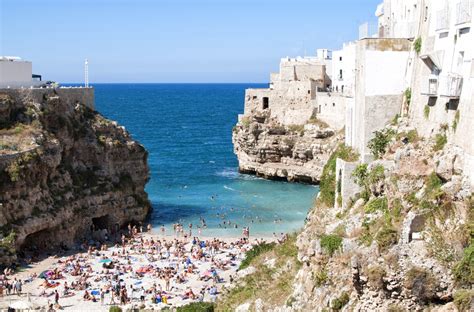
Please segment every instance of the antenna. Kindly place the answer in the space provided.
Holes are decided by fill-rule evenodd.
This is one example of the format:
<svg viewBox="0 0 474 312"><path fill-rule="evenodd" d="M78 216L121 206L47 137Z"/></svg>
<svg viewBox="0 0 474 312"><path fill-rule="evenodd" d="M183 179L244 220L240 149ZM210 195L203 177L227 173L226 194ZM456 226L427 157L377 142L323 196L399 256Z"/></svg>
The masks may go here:
<svg viewBox="0 0 474 312"><path fill-rule="evenodd" d="M85 87L88 88L89 86L89 74L88 63L88 59L85 59L84 67L85 83Z"/></svg>

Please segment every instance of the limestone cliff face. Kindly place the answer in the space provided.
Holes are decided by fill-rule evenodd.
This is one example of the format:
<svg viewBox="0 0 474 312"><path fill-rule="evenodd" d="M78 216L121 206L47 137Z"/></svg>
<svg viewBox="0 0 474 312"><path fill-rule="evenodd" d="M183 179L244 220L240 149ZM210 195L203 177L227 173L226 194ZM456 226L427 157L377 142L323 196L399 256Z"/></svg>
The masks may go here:
<svg viewBox="0 0 474 312"><path fill-rule="evenodd" d="M342 140L342 136L323 123L315 119L311 119L307 124L303 125L284 126L270 116L269 112L264 112L243 117L234 128L233 135L234 153L238 156L239 170L243 173L255 174L268 179L279 179L293 182L318 183L321 177L322 169L328 158L331 150Z"/></svg>
<svg viewBox="0 0 474 312"><path fill-rule="evenodd" d="M109 120L81 103L81 98L62 90L59 96L54 90L18 90L14 91L0 90L0 228L4 237L0 248L5 256L1 261L2 265L14 260L14 253L37 249L45 250L62 245L68 246L81 239L90 237L92 230L105 229L110 230L131 221L143 221L149 212L150 206L144 187L149 178L149 170L147 164L147 153L143 146L132 139L124 128Z"/></svg>
<svg viewBox="0 0 474 312"><path fill-rule="evenodd" d="M288 311L321 311L325 310L364 311L422 311L429 306L432 311L467 311L472 308L474 293L470 289L473 282L473 252L472 231L474 203L468 177L463 172L463 151L449 144L443 146L433 140L419 139L413 130L402 123L391 130L396 132L384 156L368 165L364 174L359 174L362 184L361 193L355 196L352 203L346 208L325 207L320 201L309 214L303 232L298 236L299 259L303 264L295 279L290 299L291 305L280 309Z"/></svg>

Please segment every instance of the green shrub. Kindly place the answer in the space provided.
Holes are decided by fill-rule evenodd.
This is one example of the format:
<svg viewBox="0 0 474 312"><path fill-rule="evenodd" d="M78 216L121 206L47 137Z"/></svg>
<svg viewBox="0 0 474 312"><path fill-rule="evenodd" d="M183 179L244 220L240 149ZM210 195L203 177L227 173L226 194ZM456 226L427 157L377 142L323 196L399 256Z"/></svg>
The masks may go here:
<svg viewBox="0 0 474 312"><path fill-rule="evenodd" d="M375 238L376 241L380 250L386 250L391 246L397 243L398 239L398 233L393 227L389 225L384 225L377 234Z"/></svg>
<svg viewBox="0 0 474 312"><path fill-rule="evenodd" d="M392 120L391 123L391 125L395 126L398 125L400 116L399 114L396 114Z"/></svg>
<svg viewBox="0 0 474 312"><path fill-rule="evenodd" d="M247 252L244 259L241 263L239 267L240 270L246 268L251 264L252 260L259 256L259 255L263 253L271 250L275 247L276 243L264 243L257 245Z"/></svg>
<svg viewBox="0 0 474 312"><path fill-rule="evenodd" d="M429 117L430 111L430 107L429 105L425 105L424 110L424 115L425 119L428 119Z"/></svg>
<svg viewBox="0 0 474 312"><path fill-rule="evenodd" d="M407 138L409 143L414 143L420 140L417 130L410 130L406 135Z"/></svg>
<svg viewBox="0 0 474 312"><path fill-rule="evenodd" d="M120 307L116 306L112 306L109 308L109 312L122 312L122 309Z"/></svg>
<svg viewBox="0 0 474 312"><path fill-rule="evenodd" d="M414 45L414 49L418 55L421 51L422 45L422 41L421 37L419 37L415 40Z"/></svg>
<svg viewBox="0 0 474 312"><path fill-rule="evenodd" d="M411 104L411 100L412 94L411 88L407 88L404 93L404 94L406 101L407 105L409 106Z"/></svg>
<svg viewBox="0 0 474 312"><path fill-rule="evenodd" d="M339 297L331 301L331 308L335 311L339 311L348 303L350 299L348 294L345 292L343 292Z"/></svg>
<svg viewBox="0 0 474 312"><path fill-rule="evenodd" d="M373 223L373 221L369 221L366 219L364 219L362 223L362 232L358 239L359 243L365 246L369 246L372 244L373 240L373 236L371 231L371 227Z"/></svg>
<svg viewBox="0 0 474 312"><path fill-rule="evenodd" d="M460 117L460 113L459 110L457 110L455 115L452 126L453 131L456 131L459 121Z"/></svg>
<svg viewBox="0 0 474 312"><path fill-rule="evenodd" d="M176 312L213 312L214 310L214 304L210 302L194 302L177 308Z"/></svg>
<svg viewBox="0 0 474 312"><path fill-rule="evenodd" d="M248 128L249 127L251 122L249 117L246 116L242 118L240 122L244 128Z"/></svg>
<svg viewBox="0 0 474 312"><path fill-rule="evenodd" d="M321 238L320 243L322 248L331 256L333 255L335 251L341 249L342 245L342 237L339 236L334 234L330 234L332 235L322 235Z"/></svg>
<svg viewBox="0 0 474 312"><path fill-rule="evenodd" d="M328 279L328 275L326 270L324 269L321 270L315 273L313 271L313 277L316 287L320 287L324 285Z"/></svg>
<svg viewBox="0 0 474 312"><path fill-rule="evenodd" d="M364 209L366 213L373 213L378 211L382 211L383 212L387 211L388 205L387 200L388 199L384 196L381 197L373 198L366 204Z"/></svg>
<svg viewBox="0 0 474 312"><path fill-rule="evenodd" d="M393 130L388 129L384 129L384 130L374 132L374 137L369 141L368 146L368 147L371 151L373 155L376 159L380 158L386 151L386 149L390 141L394 135L394 134Z"/></svg>
<svg viewBox="0 0 474 312"><path fill-rule="evenodd" d="M358 154L354 152L351 148L341 144L331 155L324 167L321 177L320 186L320 193L319 197L322 203L328 207L332 207L335 203L336 183L336 159L338 158L342 159L346 161L356 161L358 158Z"/></svg>
<svg viewBox="0 0 474 312"><path fill-rule="evenodd" d="M463 312L464 311L470 311L474 301L474 290L460 290L456 292L455 292L453 298L454 296L454 304L455 304L459 311Z"/></svg>
<svg viewBox="0 0 474 312"><path fill-rule="evenodd" d="M385 177L385 168L381 164L377 165L373 168L372 169L368 175L368 183L371 185L378 183L384 179Z"/></svg>
<svg viewBox="0 0 474 312"><path fill-rule="evenodd" d="M425 183L426 186L425 191L425 200L439 200L444 193L441 189L441 188L443 184L441 180L435 172L433 172L426 178Z"/></svg>
<svg viewBox="0 0 474 312"><path fill-rule="evenodd" d="M352 177L354 178L354 182L361 187L365 187L367 183L368 171L368 166L366 163L362 163L357 166L352 173Z"/></svg>
<svg viewBox="0 0 474 312"><path fill-rule="evenodd" d="M437 151L442 150L447 142L447 138L446 134L436 134L435 139L435 144L433 148L434 151Z"/></svg>
<svg viewBox="0 0 474 312"><path fill-rule="evenodd" d="M474 245L472 241L471 241L470 245L464 249L464 253L462 258L455 266L453 270L453 274L458 284L462 285L466 285L468 286L474 284Z"/></svg>

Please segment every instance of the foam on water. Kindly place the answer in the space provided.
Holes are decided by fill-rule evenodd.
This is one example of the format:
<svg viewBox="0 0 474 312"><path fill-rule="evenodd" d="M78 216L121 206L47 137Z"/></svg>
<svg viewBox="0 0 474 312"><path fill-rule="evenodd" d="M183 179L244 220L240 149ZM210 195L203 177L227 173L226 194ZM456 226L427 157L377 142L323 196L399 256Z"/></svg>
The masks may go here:
<svg viewBox="0 0 474 312"><path fill-rule="evenodd" d="M211 235L229 236L241 234L242 226L250 226L251 234L270 236L274 233L289 232L300 228L318 190L313 186L293 184L265 180L257 177L239 174L237 170L237 161L233 151L231 136L238 114L242 113L245 89L266 86L254 84L95 84L96 107L101 113L125 126L135 138L143 144L149 152L149 160L151 179L146 188L154 209L150 220L155 227L166 226L169 235L173 223L180 222L186 225L192 222L194 231L201 217L205 219L208 227L202 234ZM223 220L232 222L230 227L226 224L224 229Z"/></svg>

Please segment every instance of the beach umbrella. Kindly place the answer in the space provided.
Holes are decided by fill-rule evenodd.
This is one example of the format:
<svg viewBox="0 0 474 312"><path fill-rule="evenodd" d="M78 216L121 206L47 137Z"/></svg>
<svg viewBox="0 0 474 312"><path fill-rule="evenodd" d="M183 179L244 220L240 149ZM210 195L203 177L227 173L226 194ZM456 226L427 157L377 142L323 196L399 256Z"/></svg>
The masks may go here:
<svg viewBox="0 0 474 312"><path fill-rule="evenodd" d="M102 259L98 262L101 263L109 263L113 261L110 259Z"/></svg>

